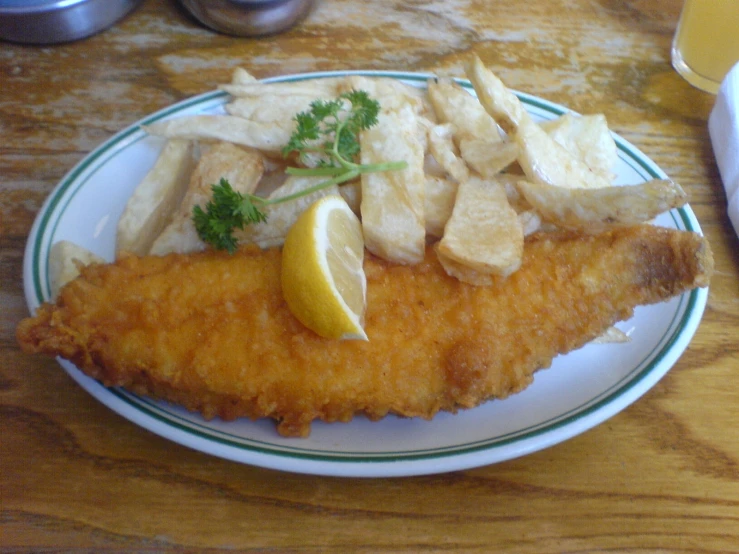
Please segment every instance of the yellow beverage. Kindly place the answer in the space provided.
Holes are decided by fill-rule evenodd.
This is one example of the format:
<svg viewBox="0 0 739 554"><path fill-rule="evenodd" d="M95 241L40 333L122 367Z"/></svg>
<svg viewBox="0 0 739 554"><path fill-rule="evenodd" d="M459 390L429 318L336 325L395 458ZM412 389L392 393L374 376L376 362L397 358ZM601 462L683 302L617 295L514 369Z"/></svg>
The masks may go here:
<svg viewBox="0 0 739 554"><path fill-rule="evenodd" d="M686 0L681 14L672 48L672 63L676 70L691 84L709 92L716 93L723 78L732 66L739 61L739 0Z"/></svg>

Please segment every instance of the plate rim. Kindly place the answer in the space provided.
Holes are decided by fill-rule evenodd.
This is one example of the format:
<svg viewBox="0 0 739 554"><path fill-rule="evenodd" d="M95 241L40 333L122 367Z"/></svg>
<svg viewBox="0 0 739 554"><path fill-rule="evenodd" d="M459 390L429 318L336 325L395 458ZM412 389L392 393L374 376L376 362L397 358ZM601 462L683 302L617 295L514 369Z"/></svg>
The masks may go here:
<svg viewBox="0 0 739 554"><path fill-rule="evenodd" d="M431 474L472 468L513 459L564 442L605 421L630 405L653 387L673 366L688 346L700 323L707 302L708 288L698 288L683 294L667 331L652 352L606 394L602 392L564 417L559 415L536 425L537 429L513 432L510 439L489 438L472 447L461 445L431 449L445 452L400 454L340 452L334 455L324 449L315 454L299 448L285 448L272 444L268 447L238 444L214 437L216 430L210 428L210 435L192 430L193 424L180 425L172 421L174 414L167 418L156 414L150 405L162 404L120 389L109 389L85 375L70 362L58 358L59 363L74 380L101 403L135 424L176 443L219 457L266 468L306 474L352 477L387 477ZM48 249L43 249L44 238L52 234L57 226L46 227L56 214L57 224L65 210L58 205L64 200L67 205L84 185L83 176L106 162L95 163L107 153L112 155L147 136L141 127L193 107L205 110L210 102L217 107L230 98L225 91L215 90L184 99L150 114L119 131L95 148L70 169L48 195L37 214L28 237L23 261L24 289L28 308L31 314L48 295L48 270L42 284L41 257L48 258ZM341 70L292 74L272 77L262 82L289 82L351 75L375 77L386 77L419 84L437 76L430 73L372 70ZM621 161L635 163L640 169L631 166L637 173L654 178L669 178L660 167L629 141L612 131ZM530 94L513 90L529 109L535 107L556 116L575 112L564 106ZM676 225L690 231L703 233L690 205L669 212ZM464 79L453 79L468 90L473 90L471 83Z"/></svg>

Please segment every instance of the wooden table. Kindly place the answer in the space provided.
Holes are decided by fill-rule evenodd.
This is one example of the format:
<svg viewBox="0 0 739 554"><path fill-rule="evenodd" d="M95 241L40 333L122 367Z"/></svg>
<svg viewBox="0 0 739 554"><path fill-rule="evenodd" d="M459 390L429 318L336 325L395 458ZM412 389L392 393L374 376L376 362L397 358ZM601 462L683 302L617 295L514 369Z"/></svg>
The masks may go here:
<svg viewBox="0 0 739 554"><path fill-rule="evenodd" d="M1 280L0 471L2 514L0 549L13 552L59 550L164 552L213 548L278 552L476 551L489 552L739 552L739 391L739 243L725 214L725 197L711 151L706 123L714 98L687 85L669 66L669 47L680 9L680 0L533 0L522 2L321 0L305 22L286 33L256 40L220 36L197 25L171 0L146 0L138 10L109 30L82 42L44 48L4 44L0 50L0 273ZM22 287L22 259L28 231L45 197L72 165L113 133L153 111L226 81L234 67L242 64L259 77L329 69L379 69L429 71L462 76L462 57L474 51L510 85L586 113L604 112L612 129L640 148L689 191L692 206L715 252L716 268L703 321L689 347L665 378L636 403L600 426L562 444L519 459L463 472L411 478L349 479L295 475L225 461L169 442L124 420L83 391L52 360L21 354L14 337L15 324L27 314Z"/></svg>

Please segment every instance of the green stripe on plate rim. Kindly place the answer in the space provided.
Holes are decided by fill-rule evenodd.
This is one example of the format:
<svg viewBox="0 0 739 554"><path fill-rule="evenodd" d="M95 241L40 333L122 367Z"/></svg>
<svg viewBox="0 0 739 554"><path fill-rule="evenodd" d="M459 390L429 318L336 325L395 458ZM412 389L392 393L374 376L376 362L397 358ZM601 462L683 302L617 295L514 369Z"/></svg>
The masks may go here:
<svg viewBox="0 0 739 554"><path fill-rule="evenodd" d="M160 422L203 439L242 450L275 456L333 462L392 462L439 458L477 452L518 442L562 428L600 409L644 380L661 361L682 334L697 303L698 291L694 290L681 296L666 332L651 351L634 370L601 394L582 405L554 418L527 428L489 439L444 447L392 453L352 452L333 453L329 451L283 446L240 437L196 423L169 411L147 398L138 396L121 389L106 389L129 406ZM33 282L37 302L41 303L49 296L42 286L42 274L46 277L45 286L48 292L48 252L60 218L76 193L84 186L95 170L121 150L145 138L145 132L139 127L171 116L179 112L198 106L204 109L224 104L229 97L224 91L213 91L178 103L156 112L116 134L87 156L64 177L45 204L37 227L32 260ZM659 168L625 139L614 134L620 159L643 178L668 178ZM335 77L349 74L362 76L395 78L422 86L433 75L425 75L375 71L315 73L265 79L264 82L293 82L310 79ZM565 107L515 90L517 96L530 109L535 108L551 115L558 116L570 111ZM696 230L691 217L683 207L669 212L676 227L692 231ZM469 80L455 80L468 90L474 90ZM46 253L46 259L41 259L42 252Z"/></svg>

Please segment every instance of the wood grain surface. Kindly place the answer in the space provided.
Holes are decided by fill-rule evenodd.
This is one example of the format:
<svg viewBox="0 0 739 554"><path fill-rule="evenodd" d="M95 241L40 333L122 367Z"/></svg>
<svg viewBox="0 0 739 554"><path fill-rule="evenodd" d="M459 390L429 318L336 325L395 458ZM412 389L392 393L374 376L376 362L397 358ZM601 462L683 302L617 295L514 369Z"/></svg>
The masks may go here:
<svg viewBox="0 0 739 554"><path fill-rule="evenodd" d="M669 48L681 5L680 0L530 0L522 3L473 0L320 0L305 22L285 33L256 40L223 36L202 28L172 0L145 0L140 8L104 33L76 43L44 47L3 44L0 48L0 328L0 550L7 552L80 551L162 552L232 550L250 552L739 552L739 243L725 213L725 200L705 124L715 97L692 88L670 68ZM586 113L604 112L612 129L641 149L689 192L690 202L714 250L717 265L704 318L691 344L666 377L636 403L600 426L562 444L516 460L462 472L401 479L345 479L288 474L229 462L170 443L119 417L76 385L53 360L21 354L14 337L16 323L27 314L22 287L22 258L29 229L45 197L72 166L112 134L145 115L191 95L209 91L241 64L259 77L329 69L377 69L425 71L462 76L462 58L474 51L511 86Z"/></svg>

